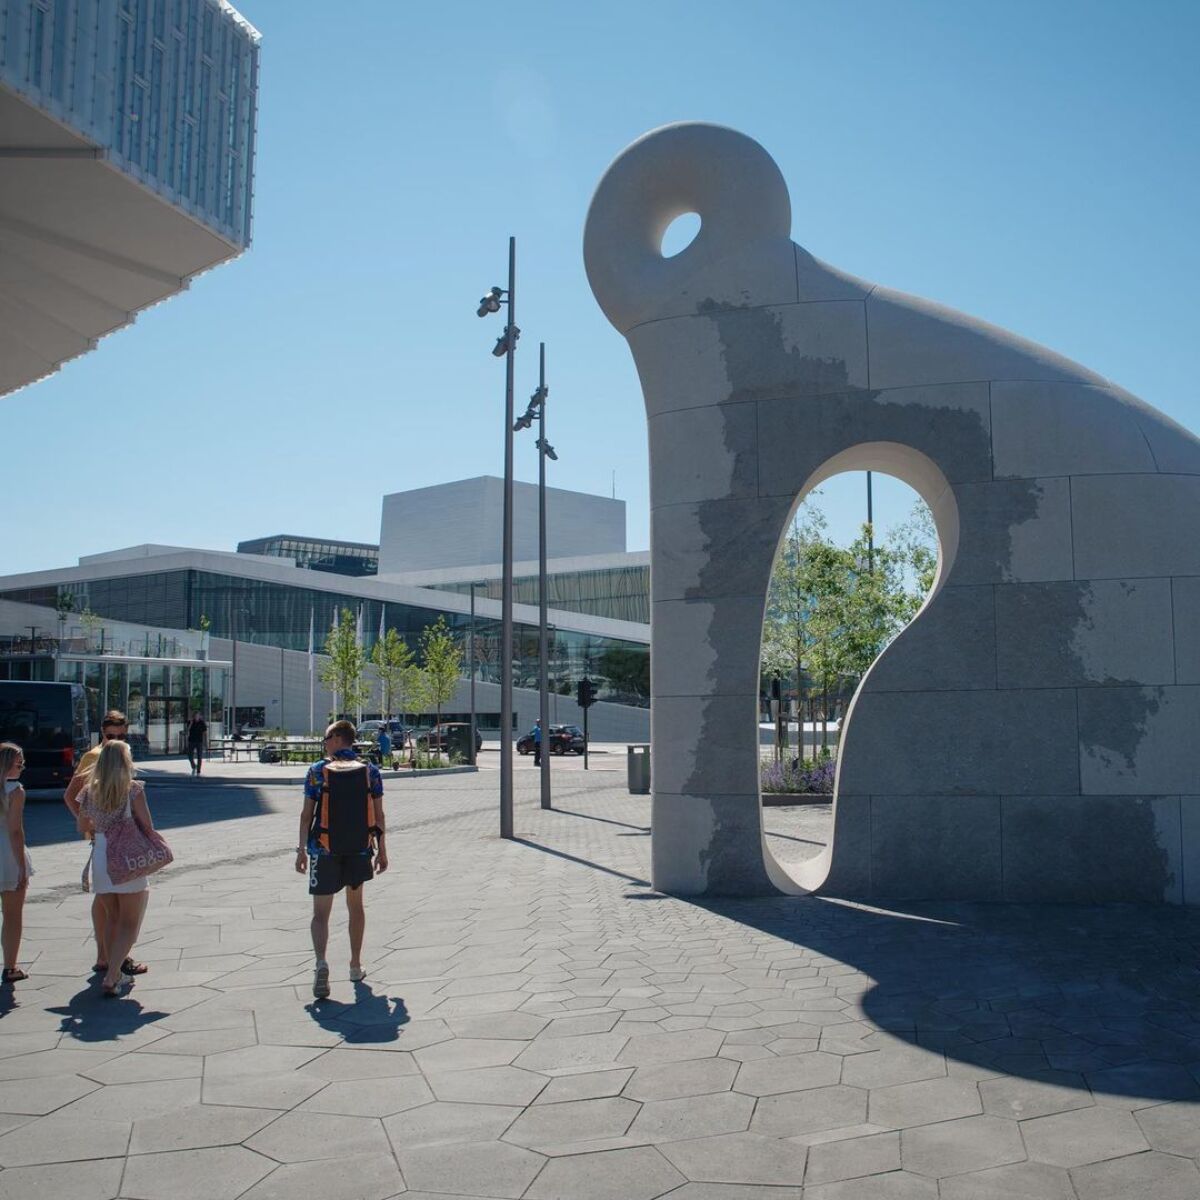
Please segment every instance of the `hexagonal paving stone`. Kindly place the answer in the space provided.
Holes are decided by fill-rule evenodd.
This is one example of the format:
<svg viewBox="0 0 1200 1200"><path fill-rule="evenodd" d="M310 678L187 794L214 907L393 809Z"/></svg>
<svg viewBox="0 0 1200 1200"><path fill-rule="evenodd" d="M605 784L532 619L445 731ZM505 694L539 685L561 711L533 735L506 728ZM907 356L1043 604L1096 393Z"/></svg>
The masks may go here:
<svg viewBox="0 0 1200 1200"><path fill-rule="evenodd" d="M197 1105L134 1121L129 1154L151 1153L239 1144L280 1115L277 1111L212 1105Z"/></svg>
<svg viewBox="0 0 1200 1200"><path fill-rule="evenodd" d="M734 1090L748 1095L764 1096L827 1086L838 1083L842 1070L842 1058L821 1052L812 1052L805 1054L757 1060L742 1065L735 1080Z"/></svg>
<svg viewBox="0 0 1200 1200"><path fill-rule="evenodd" d="M541 1036L530 1043L512 1062L516 1067L536 1071L582 1067L614 1063L628 1038L625 1034L601 1033L568 1037L551 1037Z"/></svg>
<svg viewBox="0 0 1200 1200"><path fill-rule="evenodd" d="M369 1078L331 1083L300 1105L297 1111L364 1117L384 1117L403 1112L430 1103L435 1098L423 1076L416 1075L393 1078Z"/></svg>
<svg viewBox="0 0 1200 1200"><path fill-rule="evenodd" d="M516 1119L504 1134L504 1141L534 1149L619 1137L625 1134L638 1111L638 1103L620 1096L530 1107Z"/></svg>
<svg viewBox="0 0 1200 1200"><path fill-rule="evenodd" d="M1130 1200L1134 1197L1150 1200L1193 1200L1200 1195L1200 1174L1195 1163L1187 1159L1152 1151L1147 1153L1114 1159L1073 1169L1070 1174L1081 1200Z"/></svg>
<svg viewBox="0 0 1200 1200"><path fill-rule="evenodd" d="M522 1148L502 1142L484 1142L452 1145L427 1145L399 1150L397 1155L405 1183L414 1190L516 1199L522 1196L546 1161L544 1157Z"/></svg>
<svg viewBox="0 0 1200 1200"><path fill-rule="evenodd" d="M314 1196L326 1200L385 1200L397 1194L404 1184L395 1160L390 1154L334 1159L281 1166L243 1195L239 1200L295 1200L299 1197Z"/></svg>
<svg viewBox="0 0 1200 1200"><path fill-rule="evenodd" d="M62 1115L80 1121L90 1120L97 1117L108 1120L135 1120L195 1106L200 1103L201 1081L198 1077L184 1079L109 1085L73 1103Z"/></svg>
<svg viewBox="0 0 1200 1200"><path fill-rule="evenodd" d="M938 1186L934 1181L905 1171L893 1171L885 1174L808 1187L804 1191L804 1200L937 1200Z"/></svg>
<svg viewBox="0 0 1200 1200"><path fill-rule="evenodd" d="M669 1192L676 1197L683 1193L671 1190L685 1182L683 1177L651 1146L610 1150L592 1154L576 1154L549 1161L525 1196L530 1200L631 1200L652 1200Z"/></svg>
<svg viewBox="0 0 1200 1200"><path fill-rule="evenodd" d="M692 1182L669 1193L669 1200L803 1200L804 1190L799 1187L766 1187L755 1185L739 1185L700 1183Z"/></svg>
<svg viewBox="0 0 1200 1200"><path fill-rule="evenodd" d="M438 1100L494 1104L529 1105L547 1085L549 1079L544 1075L509 1066L493 1067L428 1075L429 1086Z"/></svg>
<svg viewBox="0 0 1200 1200"><path fill-rule="evenodd" d="M1070 1072L1054 1071L1035 1077L1001 1077L980 1082L979 1089L986 1112L993 1115L1025 1120L1091 1106L1094 1102L1081 1077Z"/></svg>
<svg viewBox="0 0 1200 1200"><path fill-rule="evenodd" d="M72 1120L56 1113L30 1122L0 1137L0 1166L11 1167L105 1158L124 1155L131 1127L131 1122L94 1119L83 1122Z"/></svg>
<svg viewBox="0 0 1200 1200"><path fill-rule="evenodd" d="M534 1104L559 1103L574 1100L599 1098L620 1094L635 1070L629 1067L596 1072L585 1072L552 1078L535 1100Z"/></svg>
<svg viewBox="0 0 1200 1200"><path fill-rule="evenodd" d="M436 1102L384 1119L384 1126L393 1146L398 1150L405 1147L497 1140L522 1112L521 1107Z"/></svg>
<svg viewBox="0 0 1200 1200"><path fill-rule="evenodd" d="M658 1148L689 1180L719 1183L736 1183L795 1186L803 1180L808 1148L798 1143L767 1138L751 1133L738 1133L664 1144Z"/></svg>
<svg viewBox="0 0 1200 1200"><path fill-rule="evenodd" d="M899 1133L882 1133L810 1146L805 1181L807 1186L886 1173L900 1169Z"/></svg>
<svg viewBox="0 0 1200 1200"><path fill-rule="evenodd" d="M430 1073L479 1068L509 1064L522 1051L523 1043L509 1039L456 1039L415 1051L414 1056L423 1072Z"/></svg>
<svg viewBox="0 0 1200 1200"><path fill-rule="evenodd" d="M0 1084L0 1113L32 1115L46 1115L97 1090L97 1084L73 1074L67 1074L7 1081Z"/></svg>
<svg viewBox="0 0 1200 1200"><path fill-rule="evenodd" d="M418 1075L420 1071L412 1054L404 1052L358 1049L333 1049L312 1060L299 1069L299 1074L331 1081L347 1081L374 1078L390 1078L403 1075Z"/></svg>
<svg viewBox="0 0 1200 1200"><path fill-rule="evenodd" d="M282 1163L311 1161L317 1159L385 1154L391 1150L379 1119L308 1112L292 1112L284 1115L261 1132L246 1140L247 1147Z"/></svg>
<svg viewBox="0 0 1200 1200"><path fill-rule="evenodd" d="M633 1099L645 1101L668 1100L730 1090L738 1069L737 1063L721 1058L707 1058L638 1067L622 1093Z"/></svg>
<svg viewBox="0 0 1200 1200"><path fill-rule="evenodd" d="M651 1033L631 1037L618 1056L617 1061L639 1065L672 1062L713 1057L719 1051L724 1040L724 1034L715 1030L690 1030L671 1033L667 1032Z"/></svg>
<svg viewBox="0 0 1200 1200"><path fill-rule="evenodd" d="M1176 1102L1138 1110L1133 1115L1147 1140L1153 1149L1192 1158L1200 1158L1200 1104L1185 1102Z"/></svg>
<svg viewBox="0 0 1200 1200"><path fill-rule="evenodd" d="M66 1163L8 1169L0 1173L0 1200L29 1200L33 1197L57 1197L72 1200L113 1200L119 1193L124 1164L122 1159L109 1159L95 1162Z"/></svg>
<svg viewBox="0 0 1200 1200"><path fill-rule="evenodd" d="M975 1115L983 1111L976 1084L968 1080L936 1078L917 1082L874 1089L869 1093L868 1122L886 1128L907 1128Z"/></svg>
<svg viewBox="0 0 1200 1200"><path fill-rule="evenodd" d="M940 1184L940 1200L1078 1200L1066 1169L1043 1164L1026 1162L1003 1166L943 1179Z"/></svg>
<svg viewBox="0 0 1200 1200"><path fill-rule="evenodd" d="M936 1178L1021 1161L1026 1157L1016 1122L988 1116L974 1116L942 1123L904 1130L901 1136L902 1163L905 1170Z"/></svg>
<svg viewBox="0 0 1200 1200"><path fill-rule="evenodd" d="M190 1150L129 1157L121 1193L130 1200L234 1200L274 1169L274 1162L239 1146Z"/></svg>
<svg viewBox="0 0 1200 1200"><path fill-rule="evenodd" d="M753 1097L730 1092L720 1092L671 1100L645 1102L629 1130L629 1137L652 1142L674 1141L746 1131L756 1104Z"/></svg>
<svg viewBox="0 0 1200 1200"><path fill-rule="evenodd" d="M1086 1072L1086 1079L1100 1105L1135 1109L1157 1104L1167 1100L1194 1100L1200 1097L1200 1085L1186 1068L1176 1063L1156 1062L1142 1062L1125 1064L1101 1070Z"/></svg>
<svg viewBox="0 0 1200 1200"><path fill-rule="evenodd" d="M876 1050L875 1051L846 1057L842 1082L854 1086L873 1088L889 1086L943 1076L947 1074L944 1056L941 1052L915 1047Z"/></svg>
<svg viewBox="0 0 1200 1200"><path fill-rule="evenodd" d="M866 1121L868 1094L865 1090L841 1085L824 1087L763 1097L758 1101L750 1127L752 1131L775 1137L800 1137L813 1132L859 1125Z"/></svg>
<svg viewBox="0 0 1200 1200"><path fill-rule="evenodd" d="M1092 1107L1053 1115L1022 1122L1021 1131L1031 1159L1065 1167L1072 1167L1126 1155L1149 1149L1149 1145L1130 1113L1114 1109Z"/></svg>

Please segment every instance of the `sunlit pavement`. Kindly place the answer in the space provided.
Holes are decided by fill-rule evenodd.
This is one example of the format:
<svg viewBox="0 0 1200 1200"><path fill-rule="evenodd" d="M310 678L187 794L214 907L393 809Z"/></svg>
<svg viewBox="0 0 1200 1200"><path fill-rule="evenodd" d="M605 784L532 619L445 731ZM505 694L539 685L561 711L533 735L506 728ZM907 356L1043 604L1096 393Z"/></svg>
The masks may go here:
<svg viewBox="0 0 1200 1200"><path fill-rule="evenodd" d="M690 902L654 894L649 882L649 799L626 794L622 746L600 771L569 760L555 775L555 812L540 811L533 760L517 760L517 841L498 840L495 772L387 781L393 869L368 886L367 982L349 984L343 911L336 907L331 1000L313 1003L305 882L292 870L300 788L260 784L261 764L228 765L199 780L161 763L147 771L151 804L178 861L155 881L139 956L152 966L125 1000L104 1000L90 977L89 900L77 886L84 854L59 803L31 804L28 823L35 864L22 960L34 977L0 995L0 1197L385 1200L389 1197L749 1200L1200 1197L1200 913L1173 909L905 905L890 909L808 899ZM798 858L816 852L827 832L829 808L768 809L769 844Z"/></svg>

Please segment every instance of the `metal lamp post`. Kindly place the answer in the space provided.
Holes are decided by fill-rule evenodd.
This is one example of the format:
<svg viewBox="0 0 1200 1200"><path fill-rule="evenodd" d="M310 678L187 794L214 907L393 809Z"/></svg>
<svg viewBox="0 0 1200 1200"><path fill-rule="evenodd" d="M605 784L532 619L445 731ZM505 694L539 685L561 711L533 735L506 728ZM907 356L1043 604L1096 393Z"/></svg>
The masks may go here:
<svg viewBox="0 0 1200 1200"><path fill-rule="evenodd" d="M475 645L476 623L475 590L479 583L473 580L469 585L470 593L470 616L468 664L470 683L470 763L477 766L476 734L477 722L476 695L476 664Z"/></svg>
<svg viewBox="0 0 1200 1200"><path fill-rule="evenodd" d="M525 414L514 423L514 430L531 427L534 417L538 419L539 485L539 708L542 737L542 752L540 758L540 802L543 809L552 808L549 746L548 637L546 485L546 459L558 460L556 452L546 439L545 430L546 402L548 391L545 380L545 344L539 343L539 384L531 399Z"/></svg>
<svg viewBox="0 0 1200 1200"><path fill-rule="evenodd" d="M481 298L476 315L482 317L498 312L502 304L508 305L508 321L492 352L494 356L506 358L504 469L504 485L502 531L501 691L500 837L513 838L512 679L513 598L513 411L514 355L520 331L515 322L515 237L509 237L509 266L507 291L495 286Z"/></svg>

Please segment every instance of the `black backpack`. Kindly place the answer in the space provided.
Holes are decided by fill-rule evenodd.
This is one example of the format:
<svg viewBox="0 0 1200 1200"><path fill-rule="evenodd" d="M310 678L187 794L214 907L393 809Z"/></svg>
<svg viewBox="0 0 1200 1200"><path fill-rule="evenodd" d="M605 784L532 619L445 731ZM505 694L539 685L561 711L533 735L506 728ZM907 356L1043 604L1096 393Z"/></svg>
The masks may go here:
<svg viewBox="0 0 1200 1200"><path fill-rule="evenodd" d="M312 839L323 852L334 854L357 854L370 851L372 835L379 836L382 831L378 823L374 798L370 794L368 764L353 760L335 760L323 763L321 797L313 818Z"/></svg>

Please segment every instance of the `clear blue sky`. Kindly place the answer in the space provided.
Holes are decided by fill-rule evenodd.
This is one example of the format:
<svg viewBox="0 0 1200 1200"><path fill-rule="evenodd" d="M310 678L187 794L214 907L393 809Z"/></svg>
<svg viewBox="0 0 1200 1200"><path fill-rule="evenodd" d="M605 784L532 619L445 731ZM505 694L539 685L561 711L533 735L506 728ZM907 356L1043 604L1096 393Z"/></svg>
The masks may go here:
<svg viewBox="0 0 1200 1200"><path fill-rule="evenodd" d="M648 545L645 413L626 345L595 308L581 267L581 228L592 189L608 162L635 136L667 121L702 118L748 131L776 157L792 190L795 239L819 256L869 279L945 302L1034 338L1110 377L1193 428L1200 426L1194 363L1198 339L1200 103L1200 7L1191 0L973 3L881 0L713 3L706 0L444 6L385 0L243 0L241 10L263 33L254 247L239 262L218 269L54 377L4 401L10 434L0 494L10 515L3 572L73 564L78 555L145 540L232 549L238 539L285 531L374 541L382 493L501 470L503 364L489 354L500 323L473 314L483 288L503 281L507 235L520 239L518 397L534 388L538 339L548 342L553 483L608 494L615 469L617 495L628 502L630 549ZM860 520L858 485L825 491L835 533ZM518 440L518 477L536 479L536 453L529 434ZM882 488L880 523L898 514Z"/></svg>

